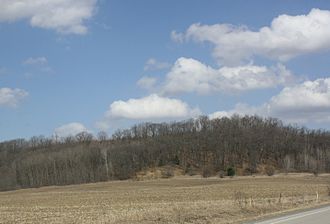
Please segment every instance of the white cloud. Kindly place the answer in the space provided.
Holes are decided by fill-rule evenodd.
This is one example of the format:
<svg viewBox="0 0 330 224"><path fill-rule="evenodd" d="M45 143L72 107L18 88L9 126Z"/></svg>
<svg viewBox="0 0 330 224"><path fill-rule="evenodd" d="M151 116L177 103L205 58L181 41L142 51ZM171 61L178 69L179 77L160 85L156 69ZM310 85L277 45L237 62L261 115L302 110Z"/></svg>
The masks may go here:
<svg viewBox="0 0 330 224"><path fill-rule="evenodd" d="M0 22L12 22L25 19L28 20L31 26L36 27L55 30L60 33L86 34L87 28L84 24L84 22L92 17L96 6L97 0L23 0L1 0L0 7Z"/></svg>
<svg viewBox="0 0 330 224"><path fill-rule="evenodd" d="M285 88L277 95L271 98L270 102L267 105L267 110L272 114L291 120L303 121L306 122L310 120L317 121L330 121L330 78L323 79L318 79L314 81L307 81L299 85L294 86Z"/></svg>
<svg viewBox="0 0 330 224"><path fill-rule="evenodd" d="M144 70L147 71L162 70L170 67L170 64L166 62L162 62L157 60L153 58L149 58L151 59L148 59L144 67Z"/></svg>
<svg viewBox="0 0 330 224"><path fill-rule="evenodd" d="M0 88L0 106L15 107L19 104L21 100L28 96L28 92L24 90L20 89L2 88Z"/></svg>
<svg viewBox="0 0 330 224"><path fill-rule="evenodd" d="M74 136L79 133L84 132L88 132L88 130L83 124L76 122L71 122L73 123L66 124L59 127L54 130L54 134L55 134L60 137Z"/></svg>
<svg viewBox="0 0 330 224"><path fill-rule="evenodd" d="M228 111L217 111L208 115L210 119L213 119L225 117L231 117L232 115L232 113Z"/></svg>
<svg viewBox="0 0 330 224"><path fill-rule="evenodd" d="M157 81L157 78L153 77L146 76L142 77L139 81L138 79L137 85L141 88L145 89L150 90L154 88Z"/></svg>
<svg viewBox="0 0 330 224"><path fill-rule="evenodd" d="M237 103L234 108L230 110L226 111L217 111L208 115L210 119L220 118L225 117L230 117L235 114L237 114L242 116L247 115L253 115L266 116L264 117L270 116L265 109L266 108L265 105L260 106L256 106L256 107L241 103Z"/></svg>
<svg viewBox="0 0 330 224"><path fill-rule="evenodd" d="M178 99L176 99L158 96L157 94L152 94L143 98L131 99L125 101L120 100L118 101L114 101L110 106L103 119L97 122L95 126L101 130L105 130L116 127L118 128L122 126L121 124L130 121L140 121L138 122L147 121L167 121L175 119L183 119L200 116L201 112L198 108L192 108L186 103Z"/></svg>
<svg viewBox="0 0 330 224"><path fill-rule="evenodd" d="M314 81L306 81L300 84L285 88L277 95L272 97L269 101L262 105L254 107L243 104L237 104L234 109L227 111L221 111L208 115L212 118L224 116L230 116L236 113L242 115L248 114L250 115L257 114L263 116L267 116L276 117L288 122L306 123L309 122L330 122L330 78L325 78L323 79L318 79Z"/></svg>
<svg viewBox="0 0 330 224"><path fill-rule="evenodd" d="M200 113L199 109L193 109L188 106L188 104L178 99L168 98L159 96L154 94L145 97L137 99L130 99L127 101L116 101L111 104L109 109L106 113L106 117L115 119L116 118L133 119L137 120L150 119L179 118L185 118L198 115Z"/></svg>
<svg viewBox="0 0 330 224"><path fill-rule="evenodd" d="M175 63L170 72L167 74L165 82L161 88L163 94L172 94L184 92L196 92L200 94L204 94L221 91L222 92L234 92L258 89L262 89L275 87L279 85L291 84L294 80L294 77L284 66L280 64L275 67L269 68L262 66L256 66L251 64L242 66L232 67L222 67L219 69L215 69L200 62L194 59L188 58L179 58Z"/></svg>
<svg viewBox="0 0 330 224"><path fill-rule="evenodd" d="M205 25L197 24L191 25L184 34L172 32L172 39L182 42L183 39L187 40L191 39L200 42L209 42L215 45L213 54L221 64L232 65L251 60L253 56L258 55L281 61L286 61L296 56L330 49L330 11L317 9L313 9L306 15L291 16L284 14L274 18L270 26L261 28L257 31L253 31L244 26L236 26L228 24Z"/></svg>
<svg viewBox="0 0 330 224"><path fill-rule="evenodd" d="M31 57L23 61L23 64L26 65L43 65L48 64L48 62L47 58L43 57L37 57L35 58Z"/></svg>

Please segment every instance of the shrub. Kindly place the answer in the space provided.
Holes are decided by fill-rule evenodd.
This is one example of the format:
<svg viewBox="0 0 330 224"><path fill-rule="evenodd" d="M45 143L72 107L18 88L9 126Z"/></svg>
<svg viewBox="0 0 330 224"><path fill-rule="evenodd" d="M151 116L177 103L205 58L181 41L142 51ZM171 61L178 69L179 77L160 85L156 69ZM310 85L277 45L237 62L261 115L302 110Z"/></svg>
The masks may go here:
<svg viewBox="0 0 330 224"><path fill-rule="evenodd" d="M265 167L265 171L268 176L273 176L275 174L275 170L274 166L268 165Z"/></svg>
<svg viewBox="0 0 330 224"><path fill-rule="evenodd" d="M233 177L233 175L234 177L236 173L235 169L236 168L230 167L228 168L227 169L227 176Z"/></svg>

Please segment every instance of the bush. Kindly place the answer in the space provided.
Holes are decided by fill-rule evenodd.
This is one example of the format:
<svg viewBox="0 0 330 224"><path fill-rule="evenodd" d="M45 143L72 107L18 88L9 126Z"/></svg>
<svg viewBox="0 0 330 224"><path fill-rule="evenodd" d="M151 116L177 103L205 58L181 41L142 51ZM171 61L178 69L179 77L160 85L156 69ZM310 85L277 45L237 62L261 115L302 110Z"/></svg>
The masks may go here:
<svg viewBox="0 0 330 224"><path fill-rule="evenodd" d="M227 167L227 176L233 177L234 175L235 177L236 172L234 168L233 167L229 167L228 169Z"/></svg>
<svg viewBox="0 0 330 224"><path fill-rule="evenodd" d="M265 171L268 176L273 176L275 174L275 170L274 166L268 165L265 167Z"/></svg>
<svg viewBox="0 0 330 224"><path fill-rule="evenodd" d="M222 178L224 178L225 174L225 173L222 169L219 173L219 177Z"/></svg>

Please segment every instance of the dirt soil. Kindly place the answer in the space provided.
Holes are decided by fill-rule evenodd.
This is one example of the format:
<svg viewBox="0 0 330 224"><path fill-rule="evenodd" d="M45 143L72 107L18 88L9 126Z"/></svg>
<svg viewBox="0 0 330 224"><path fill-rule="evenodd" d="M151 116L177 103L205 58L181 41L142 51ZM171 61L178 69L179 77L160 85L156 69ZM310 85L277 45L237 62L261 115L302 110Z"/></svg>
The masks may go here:
<svg viewBox="0 0 330 224"><path fill-rule="evenodd" d="M0 223L114 223L127 224L142 223L240 223L246 220L252 219L289 210L316 206L325 203L329 202L330 175L324 174L317 177L310 174L282 174L271 177L266 176L223 178L214 177L208 178L202 178L198 176L179 176L167 179L158 179L139 181L116 181L100 183L65 186L47 187L35 189L28 189L5 192L0 192Z"/></svg>

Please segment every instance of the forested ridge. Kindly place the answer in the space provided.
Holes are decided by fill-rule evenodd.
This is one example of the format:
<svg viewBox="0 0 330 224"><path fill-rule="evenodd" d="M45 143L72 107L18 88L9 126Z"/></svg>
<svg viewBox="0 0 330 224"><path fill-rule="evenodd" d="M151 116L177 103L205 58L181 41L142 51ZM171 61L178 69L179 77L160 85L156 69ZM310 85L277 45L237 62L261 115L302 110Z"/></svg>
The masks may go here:
<svg viewBox="0 0 330 224"><path fill-rule="evenodd" d="M265 119L255 116L248 116L242 117L235 115L230 118L210 119L205 116L180 122L164 123L143 123L124 130L117 130L110 139L105 132L99 132L97 136L84 132L64 138L46 138L42 136L34 137L28 140L22 139L17 139L0 143L0 190L6 190L53 185L62 185L134 178L138 172L146 169L168 165L176 165L187 173L194 171L202 173L206 171L212 175L231 167L242 170L242 174L263 173L266 166L282 172L330 172L330 132L325 130L313 130L296 126L284 125L280 120L272 118Z"/></svg>

